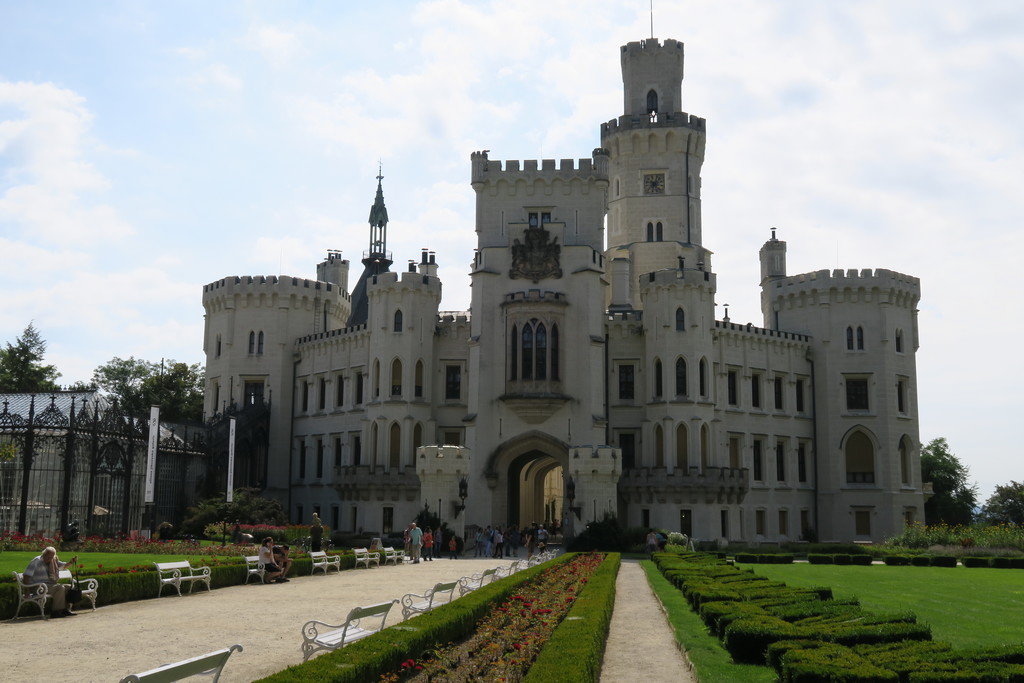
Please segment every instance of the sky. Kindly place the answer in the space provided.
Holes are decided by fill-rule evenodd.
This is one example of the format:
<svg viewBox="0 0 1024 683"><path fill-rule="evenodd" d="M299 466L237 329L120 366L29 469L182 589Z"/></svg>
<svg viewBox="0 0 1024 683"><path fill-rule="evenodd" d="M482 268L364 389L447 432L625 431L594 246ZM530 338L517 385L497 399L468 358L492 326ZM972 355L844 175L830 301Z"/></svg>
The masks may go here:
<svg viewBox="0 0 1024 683"><path fill-rule="evenodd" d="M789 274L836 268L887 268L921 278L918 390L921 442L945 436L986 499L995 485L1024 480L1024 450L1013 426L1024 408L1019 347L1024 334L1018 290L1024 241L1024 6L1016 0L815 2L791 0L654 0L630 0L402 1L384 3L223 1L0 2L0 343L12 343L32 321L48 344L46 362L57 365L63 384L90 380L94 369L116 356L204 363L202 286L226 276L283 274L311 278L329 248L353 261L352 284L369 241L367 220L380 167L389 215L388 244L399 271L425 247L437 253L445 311L468 309L475 196L469 184L471 151L489 149L491 159L587 158L600 143L599 125L623 113L619 46L653 36L685 42L684 110L707 119L707 146L702 178L704 244L714 252L720 318L727 302L732 322L761 324L758 251L774 226L788 245Z"/></svg>

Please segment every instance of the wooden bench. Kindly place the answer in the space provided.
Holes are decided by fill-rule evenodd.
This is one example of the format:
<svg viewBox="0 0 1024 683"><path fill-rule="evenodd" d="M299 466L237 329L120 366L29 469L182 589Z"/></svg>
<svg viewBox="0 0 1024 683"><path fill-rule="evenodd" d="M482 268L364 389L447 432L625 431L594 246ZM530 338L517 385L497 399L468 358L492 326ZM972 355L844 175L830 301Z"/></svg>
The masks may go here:
<svg viewBox="0 0 1024 683"><path fill-rule="evenodd" d="M302 628L303 640L302 649L304 662L316 652L323 650L334 650L378 632L384 628L384 624L391 609L398 601L391 601L364 607L356 607L350 611L344 623L337 626L314 620L308 621Z"/></svg>
<svg viewBox="0 0 1024 683"><path fill-rule="evenodd" d="M216 683L230 655L235 651L243 651L242 645L236 644L230 647L197 657L172 664L164 665L154 669L137 674L128 675L121 679L120 683L170 683L188 677L198 675L213 676L213 682Z"/></svg>
<svg viewBox="0 0 1024 683"><path fill-rule="evenodd" d="M205 583L208 591L211 590L211 569L206 566L193 568L188 561L179 561L177 562L154 562L158 575L159 586L158 597L162 595L163 588L170 585L175 587L179 596L181 596L181 582L187 582L189 586L189 593L191 593L193 585L197 582Z"/></svg>
<svg viewBox="0 0 1024 683"><path fill-rule="evenodd" d="M368 569L372 561L378 567L380 563L380 553L376 552L370 552L367 548L354 548L355 560L355 568L362 564Z"/></svg>
<svg viewBox="0 0 1024 683"><path fill-rule="evenodd" d="M311 576L318 569L322 570L326 576L329 568L333 568L340 572L341 570L341 560L340 556L334 555L329 555L324 551L311 551L309 555L312 561Z"/></svg>
<svg viewBox="0 0 1024 683"><path fill-rule="evenodd" d="M397 550L392 547L383 547L384 555L384 565L388 564L389 562L397 566L403 563L405 558L404 550Z"/></svg>
<svg viewBox="0 0 1024 683"><path fill-rule="evenodd" d="M260 560L258 555L253 556L245 556L245 559L247 567L247 574L245 582L247 584L252 577L258 577L261 583L265 583L265 573L266 575L265 565Z"/></svg>
<svg viewBox="0 0 1024 683"><path fill-rule="evenodd" d="M449 582L438 583L431 589L422 594L407 594L401 598L403 615L403 619L408 619L412 614L425 613L454 599L455 588L459 585L459 580Z"/></svg>
<svg viewBox="0 0 1024 683"><path fill-rule="evenodd" d="M67 581L70 588L78 588L82 593L82 599L90 599L93 612L96 608L96 600L98 596L98 580L94 578L88 578L80 581L75 579L70 570L64 569L58 571L58 581L62 582ZM69 610L71 606L69 603Z"/></svg>
<svg viewBox="0 0 1024 683"><path fill-rule="evenodd" d="M497 568L491 568L468 577L464 577L459 580L459 585L460 597L491 582L497 578Z"/></svg>

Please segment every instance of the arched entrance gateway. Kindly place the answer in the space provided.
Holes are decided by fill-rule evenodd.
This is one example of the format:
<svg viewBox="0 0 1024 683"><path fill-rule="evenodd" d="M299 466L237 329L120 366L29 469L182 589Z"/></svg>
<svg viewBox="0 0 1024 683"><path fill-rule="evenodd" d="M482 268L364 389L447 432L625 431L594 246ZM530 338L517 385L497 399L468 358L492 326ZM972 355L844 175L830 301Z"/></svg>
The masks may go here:
<svg viewBox="0 0 1024 683"><path fill-rule="evenodd" d="M561 520L564 508L564 496L565 488L563 474L569 451L568 446L547 434L535 432L516 437L499 446L490 459L487 476L492 482L494 493L492 514L494 523L525 525L535 522L548 524Z"/></svg>

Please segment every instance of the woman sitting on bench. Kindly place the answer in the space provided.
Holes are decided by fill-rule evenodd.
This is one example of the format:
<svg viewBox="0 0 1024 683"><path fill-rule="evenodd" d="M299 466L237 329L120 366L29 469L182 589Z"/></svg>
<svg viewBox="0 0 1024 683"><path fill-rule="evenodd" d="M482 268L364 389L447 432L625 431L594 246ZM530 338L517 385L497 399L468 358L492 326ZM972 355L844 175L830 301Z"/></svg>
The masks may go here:
<svg viewBox="0 0 1024 683"><path fill-rule="evenodd" d="M264 567L264 583L268 583L274 581L281 583L288 581L282 577L283 571L274 561L273 548L273 538L268 536L263 541L259 553L259 561Z"/></svg>

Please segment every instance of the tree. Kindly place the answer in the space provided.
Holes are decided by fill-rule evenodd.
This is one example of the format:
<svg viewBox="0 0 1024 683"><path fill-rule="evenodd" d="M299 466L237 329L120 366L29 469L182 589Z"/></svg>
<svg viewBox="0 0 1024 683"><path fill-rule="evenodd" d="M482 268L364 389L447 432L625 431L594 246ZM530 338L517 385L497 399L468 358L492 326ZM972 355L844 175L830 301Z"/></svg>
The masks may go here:
<svg viewBox="0 0 1024 683"><path fill-rule="evenodd" d="M1024 483L1012 481L1006 485L996 486L994 492L988 499L983 509L982 516L985 521L991 524L1009 524L1024 525Z"/></svg>
<svg viewBox="0 0 1024 683"><path fill-rule="evenodd" d="M925 519L928 524L944 523L950 525L965 525L971 523L977 503L977 485L968 483L969 471L949 449L949 445L943 436L932 440L922 449L921 460L922 480L932 483L933 495L925 504Z"/></svg>
<svg viewBox="0 0 1024 683"><path fill-rule="evenodd" d="M13 345L8 342L5 349L0 349L0 392L11 393L59 391L59 387L56 382L60 375L55 366L43 364L47 345L31 321Z"/></svg>
<svg viewBox="0 0 1024 683"><path fill-rule="evenodd" d="M203 500L187 509L185 518L181 526L184 533L198 537L202 536L206 527L211 524L226 522L233 524L237 521L243 524L279 526L287 523L287 517L280 503L273 499L261 497L257 489L242 488L234 490L233 502L229 504L225 502L226 495L222 493Z"/></svg>
<svg viewBox="0 0 1024 683"><path fill-rule="evenodd" d="M117 399L121 407L127 414L139 416L146 414L152 405L161 406L161 421L198 420L202 419L204 374L203 368L198 364L191 365L171 360L160 364L131 357L127 360L115 356L111 361L98 367L93 373L93 382L109 396Z"/></svg>

